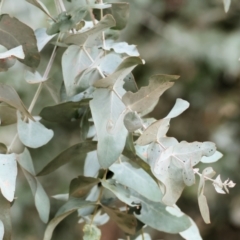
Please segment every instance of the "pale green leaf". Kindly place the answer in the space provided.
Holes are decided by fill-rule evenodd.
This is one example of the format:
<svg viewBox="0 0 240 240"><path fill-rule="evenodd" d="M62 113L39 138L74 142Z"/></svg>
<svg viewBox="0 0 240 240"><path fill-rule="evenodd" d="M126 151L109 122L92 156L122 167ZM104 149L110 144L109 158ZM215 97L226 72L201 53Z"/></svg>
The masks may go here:
<svg viewBox="0 0 240 240"><path fill-rule="evenodd" d="M36 178L25 170L23 168L23 172L29 184L34 197L35 205L39 214L41 220L45 223L47 223L49 218L50 208L50 202L48 197L40 182L39 182L37 178Z"/></svg>
<svg viewBox="0 0 240 240"><path fill-rule="evenodd" d="M185 141L182 141L174 147L172 155L178 162L179 160L179 159L184 163L188 161L191 161L191 165L194 166L199 163L202 157L205 156L209 157L209 156L213 155L216 150L216 147L214 143L210 142L202 142L204 143L199 142L195 142L189 143Z"/></svg>
<svg viewBox="0 0 240 240"><path fill-rule="evenodd" d="M37 45L39 53L44 48L48 42L56 36L56 34L52 35L48 35L46 32L46 28L39 28L35 30L35 34L37 41Z"/></svg>
<svg viewBox="0 0 240 240"><path fill-rule="evenodd" d="M222 159L223 154L221 152L217 151L212 155L210 156L204 156L201 158L201 162L206 163L212 163L218 161L221 157Z"/></svg>
<svg viewBox="0 0 240 240"><path fill-rule="evenodd" d="M135 79L132 73L128 74L124 79L124 83L123 87L126 91L130 91L134 93L138 91L138 87L136 83Z"/></svg>
<svg viewBox="0 0 240 240"><path fill-rule="evenodd" d="M53 130L48 129L43 125L39 122L37 121L33 122L30 118L28 123L24 122L21 118L21 113L17 112L18 121L17 126L19 138L24 145L33 148L38 148L48 143L52 138L54 134Z"/></svg>
<svg viewBox="0 0 240 240"><path fill-rule="evenodd" d="M231 0L223 0L224 9L226 13L228 12L229 8L230 8Z"/></svg>
<svg viewBox="0 0 240 240"><path fill-rule="evenodd" d="M169 113L165 118L165 119L169 118L171 118L169 119L174 118L178 116L182 113L188 108L190 104L186 100L180 99L178 98L176 101L176 102L174 106Z"/></svg>
<svg viewBox="0 0 240 240"><path fill-rule="evenodd" d="M58 211L55 216L49 223L45 231L43 240L51 240L52 235L55 228L62 220L75 211L81 208L84 208L95 204L93 203L79 199L76 199L72 198L61 207Z"/></svg>
<svg viewBox="0 0 240 240"><path fill-rule="evenodd" d="M43 78L40 73L36 71L32 73L33 72L27 71L25 73L25 79L27 83L32 84L38 84L42 82L44 82L48 80L48 78L44 79Z"/></svg>
<svg viewBox="0 0 240 240"><path fill-rule="evenodd" d="M101 230L94 225L92 224L85 224L83 228L83 234L84 232L83 239L84 240L100 240L101 236Z"/></svg>
<svg viewBox="0 0 240 240"><path fill-rule="evenodd" d="M69 198L69 194L67 193L65 194L58 194L51 196L53 198L58 200L65 201L66 202Z"/></svg>
<svg viewBox="0 0 240 240"><path fill-rule="evenodd" d="M144 240L142 239L147 240L152 240L151 236L147 233L144 233L140 235L134 240Z"/></svg>
<svg viewBox="0 0 240 240"><path fill-rule="evenodd" d="M93 215L85 216L84 218L82 215L82 219L79 220L79 223L85 222L89 224L92 222L93 224L97 226L101 226L105 224L109 221L109 217L106 213L102 214L102 210L98 211L94 216L94 217L93 219Z"/></svg>
<svg viewBox="0 0 240 240"><path fill-rule="evenodd" d="M115 93L109 89L99 88L94 93L93 100L90 101L90 106L93 118L97 133L98 141L98 145L97 150L99 163L103 168L107 168L110 166L118 159L124 148L128 132L124 125L123 120L124 116L125 106Z"/></svg>
<svg viewBox="0 0 240 240"><path fill-rule="evenodd" d="M0 16L0 44L7 48L7 49L11 49L16 47L22 45L23 50L25 55L25 57L23 60L19 59L21 62L28 66L32 68L37 68L40 62L40 55L37 48L36 38L34 34L34 31L29 27L15 18L13 18L6 14L4 14Z"/></svg>
<svg viewBox="0 0 240 240"><path fill-rule="evenodd" d="M163 150L169 147L177 145L179 142L177 141L178 140L172 137L161 137L157 139L159 140L158 141L160 144L161 149Z"/></svg>
<svg viewBox="0 0 240 240"><path fill-rule="evenodd" d="M101 61L98 63L100 68L105 75L107 76L111 74L116 71L116 70L121 63L122 63L123 59L120 55L113 52L111 52L107 54L98 60Z"/></svg>
<svg viewBox="0 0 240 240"><path fill-rule="evenodd" d="M223 189L224 184L223 183L219 174L215 180L214 179L213 185L216 191L217 192L221 194L226 194L226 193Z"/></svg>
<svg viewBox="0 0 240 240"><path fill-rule="evenodd" d="M16 184L17 170L17 166L16 157L14 153L10 154L0 154L0 186L2 194L9 202L12 202L14 198Z"/></svg>
<svg viewBox="0 0 240 240"><path fill-rule="evenodd" d="M133 192L132 191L133 196L140 199L141 203L141 209L140 214L135 214L136 218L147 225L157 230L169 233L178 233L183 231L189 228L191 225L189 218L186 215L182 214L177 216L169 211L167 206L160 202L153 202Z"/></svg>
<svg viewBox="0 0 240 240"><path fill-rule="evenodd" d="M141 117L135 112L129 112L125 115L124 120L124 124L126 128L129 132L133 132L137 130L143 126L143 123Z"/></svg>
<svg viewBox="0 0 240 240"><path fill-rule="evenodd" d="M152 143L148 148L148 156L152 171L156 178L161 181L164 185L164 187L162 187L164 194L162 201L166 204L170 206L176 203L176 202L179 198L180 197L185 186L182 175L182 170L177 167L170 161L170 157L172 153L173 148L171 147L168 148L162 152L160 156L159 157L159 152L161 152L161 150L160 145L159 147L157 143ZM161 161L159 161L160 157L161 155Z"/></svg>
<svg viewBox="0 0 240 240"><path fill-rule="evenodd" d="M184 231L179 233L185 240L202 240L202 238L199 232L199 230L195 222L189 217L190 221L191 221L191 225L189 229L188 227L188 229Z"/></svg>
<svg viewBox="0 0 240 240"><path fill-rule="evenodd" d="M11 205L9 201L8 201L3 197L1 193L0 194L0 221L3 223L4 227L3 232L0 233L3 234L4 232L4 237L0 239L7 240L11 240L12 238L12 227L11 218L10 209Z"/></svg>
<svg viewBox="0 0 240 240"><path fill-rule="evenodd" d="M147 153L149 145L142 146L136 145L135 147L136 153L140 158L146 162L148 162L148 151Z"/></svg>
<svg viewBox="0 0 240 240"><path fill-rule="evenodd" d="M192 161L188 161L184 164L183 165L182 173L184 182L187 186L193 186L191 185L195 184L195 174L192 167L191 162Z"/></svg>
<svg viewBox="0 0 240 240"><path fill-rule="evenodd" d="M47 30L47 34L52 35L61 32L67 32L70 30L71 30L76 27L77 24L86 16L87 12L87 11L86 7L82 6L81 7L77 8L70 12L61 12L58 16L56 20L49 26Z"/></svg>
<svg viewBox="0 0 240 240"><path fill-rule="evenodd" d="M5 59L11 57L15 57L20 59L24 59L25 58L25 54L24 54L22 46L18 46L16 47L11 49L5 52L1 53L0 54L0 59Z"/></svg>
<svg viewBox="0 0 240 240"><path fill-rule="evenodd" d="M35 205L41 219L44 223L47 223L49 218L50 208L50 202L48 197L46 193L41 184L35 176L35 171L33 165L31 156L26 147L23 153L19 155L19 162L22 167L22 170L30 186L32 193L34 197Z"/></svg>
<svg viewBox="0 0 240 240"><path fill-rule="evenodd" d="M3 102L4 102L13 107L17 109L22 112L25 116L33 120L34 120L33 118L24 105L14 88L8 85L1 83L0 86L0 101Z"/></svg>
<svg viewBox="0 0 240 240"><path fill-rule="evenodd" d="M87 69L80 73L80 75L76 76L75 81L75 88L78 89L79 92L81 92L89 88L98 80L102 78L102 76L100 74L98 69L96 68L91 68L91 67Z"/></svg>
<svg viewBox="0 0 240 240"><path fill-rule="evenodd" d="M101 3L97 4L92 4L91 3L90 8L97 9L106 9L111 7L112 5L113 4L104 3Z"/></svg>
<svg viewBox="0 0 240 240"><path fill-rule="evenodd" d="M46 175L54 171L63 165L71 161L78 160L84 160L87 153L92 151L96 149L96 142L90 141L88 142L84 142L76 144L68 148L62 152L46 165L37 175L40 176Z"/></svg>
<svg viewBox="0 0 240 240"><path fill-rule="evenodd" d="M130 56L138 56L140 55L136 47L136 45L129 45L128 43L124 42L115 42L112 40L107 40L105 44L105 46L103 46L103 49L110 51L112 48L116 53L121 54L123 54L124 53Z"/></svg>
<svg viewBox="0 0 240 240"><path fill-rule="evenodd" d="M115 71L115 72L110 75L107 77L99 80L95 83L93 85L94 87L101 88L107 88L112 87L119 81L123 83L123 79L139 64L143 64L143 60L138 57L129 57L125 59L124 60L118 67Z"/></svg>
<svg viewBox="0 0 240 240"><path fill-rule="evenodd" d="M30 174L34 176L36 175L33 163L29 150L26 147L22 153L18 155L18 162L22 168Z"/></svg>
<svg viewBox="0 0 240 240"><path fill-rule="evenodd" d="M103 187L109 190L114 193L119 200L125 203L130 206L135 206L140 205L140 201L137 199L131 198L131 193L129 189L124 186L120 184L115 180L114 179L111 179L107 180L102 180L101 182Z"/></svg>
<svg viewBox="0 0 240 240"><path fill-rule="evenodd" d="M4 234L4 225L1 219L0 222L0 239L3 240Z"/></svg>
<svg viewBox="0 0 240 240"><path fill-rule="evenodd" d="M80 46L84 45L88 47L96 46L96 41L95 41L103 31L107 29L116 25L116 23L114 19L111 15L108 14L104 16L102 20L97 23L94 27L89 30L82 33L73 34L66 37L64 41L66 43L70 44L74 44L78 46ZM101 37L99 40L99 43L102 43Z"/></svg>
<svg viewBox="0 0 240 240"><path fill-rule="evenodd" d="M26 0L27 2L33 5L42 11L48 16L51 18L52 18L49 12L44 4L39 0Z"/></svg>
<svg viewBox="0 0 240 240"><path fill-rule="evenodd" d="M86 158L85 157L84 172L84 176L89 177L96 177L101 167L100 168L99 162L97 156L97 151L90 151L92 152L88 152Z"/></svg>
<svg viewBox="0 0 240 240"><path fill-rule="evenodd" d="M111 208L104 206L102 206L104 210L110 217L113 221L115 221L119 228L124 232L132 235L133 233L134 235L137 224L136 218L132 215L128 214L124 212L122 212L117 209Z"/></svg>
<svg viewBox="0 0 240 240"><path fill-rule="evenodd" d="M206 198L203 194L200 194L198 197L198 202L201 214L205 223L208 224L210 223L210 217L209 210Z"/></svg>
<svg viewBox="0 0 240 240"><path fill-rule="evenodd" d="M118 163L114 163L110 168L110 170L114 173L114 177L113 178L123 185L133 189L140 194L149 199L153 201L157 202L161 201L162 195L162 194L157 184L149 174L140 167L140 166L133 162L130 162L127 158L123 157L121 157L121 161Z"/></svg>
<svg viewBox="0 0 240 240"><path fill-rule="evenodd" d="M87 55L83 50L82 48L78 46L73 45L68 47L68 48L64 53L62 57L62 66L64 82L66 89L67 95L70 97L78 93L78 89L75 86L76 82L75 81L77 80L76 77L78 75L84 70L89 67L92 63L88 56ZM68 70L71 69L71 71Z"/></svg>
<svg viewBox="0 0 240 240"><path fill-rule="evenodd" d="M143 116L151 112L159 101L159 97L169 88L175 83L169 81L174 80L178 78L178 76L164 75L156 75L151 77L149 81L149 85L145 87L143 87L137 92L136 93L128 92L123 96L123 101L128 108L139 113Z"/></svg>
<svg viewBox="0 0 240 240"><path fill-rule="evenodd" d="M213 169L212 167L208 167L204 169L202 173L203 175L207 177L212 178L216 173Z"/></svg>

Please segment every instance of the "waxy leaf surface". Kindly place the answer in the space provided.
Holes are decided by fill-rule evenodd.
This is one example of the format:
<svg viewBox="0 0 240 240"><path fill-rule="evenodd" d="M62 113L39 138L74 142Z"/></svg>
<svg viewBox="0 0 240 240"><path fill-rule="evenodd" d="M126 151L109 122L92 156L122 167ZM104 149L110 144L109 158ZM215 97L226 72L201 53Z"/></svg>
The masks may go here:
<svg viewBox="0 0 240 240"><path fill-rule="evenodd" d="M17 170L17 166L16 157L14 153L10 154L0 154L0 186L2 195L10 202L12 202L14 198L16 184Z"/></svg>
<svg viewBox="0 0 240 240"><path fill-rule="evenodd" d="M79 90L75 87L76 83L76 76L78 75L92 64L91 60L89 58L82 48L78 46L72 45L67 48L62 57L62 66L64 82L66 89L67 94L70 98L71 97L79 92L76 91ZM68 70L71 69L71 71Z"/></svg>
<svg viewBox="0 0 240 240"><path fill-rule="evenodd" d="M41 219L44 223L47 223L49 218L50 208L50 202L48 197L46 193L41 184L35 176L35 172L31 156L26 147L24 151L21 155L20 153L18 160L22 168L22 170L30 186L32 193L34 197L35 205Z"/></svg>
<svg viewBox="0 0 240 240"><path fill-rule="evenodd" d="M28 123L24 122L21 118L21 114L17 111L18 123L17 121L17 126L19 138L24 145L33 148L38 148L48 143L52 138L54 134L55 133L51 130L46 128L44 125L37 121L32 121L30 118Z"/></svg>
<svg viewBox="0 0 240 240"><path fill-rule="evenodd" d="M135 190L137 192L150 200L157 202L161 201L162 195L162 194L157 184L147 172L143 170L140 166L135 163L130 161L123 157L121 157L121 162L119 163L114 163L110 168L110 170L114 173L114 177L113 178L123 185Z"/></svg>
<svg viewBox="0 0 240 240"><path fill-rule="evenodd" d="M167 209L166 205L160 202L153 202L133 192L132 191L133 196L138 197L141 202L141 209L140 214L135 214L136 218L147 225L157 230L169 233L178 233L183 231L189 228L191 225L189 218L185 215L177 216L175 214L171 214Z"/></svg>
<svg viewBox="0 0 240 240"><path fill-rule="evenodd" d="M123 121L125 108L124 104L122 102L114 92L108 89L102 88L98 88L94 93L93 100L90 101L90 106L93 118L97 133L98 141L98 145L97 150L99 163L103 168L107 168L110 166L118 159L124 148L128 132L124 125Z"/></svg>
<svg viewBox="0 0 240 240"><path fill-rule="evenodd" d="M1 223L0 234L1 235L4 237L0 239L5 240L11 240L12 238L12 226L10 210L11 206L11 203L2 196L2 194L0 194L0 219Z"/></svg>

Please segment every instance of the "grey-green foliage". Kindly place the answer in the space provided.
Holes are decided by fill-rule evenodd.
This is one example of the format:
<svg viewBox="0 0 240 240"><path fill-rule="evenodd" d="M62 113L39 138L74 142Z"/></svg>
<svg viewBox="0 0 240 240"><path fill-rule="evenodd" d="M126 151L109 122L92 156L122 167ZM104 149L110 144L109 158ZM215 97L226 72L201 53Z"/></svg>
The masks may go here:
<svg viewBox="0 0 240 240"><path fill-rule="evenodd" d="M83 239L100 239L101 231L95 226L105 224L110 217L126 235L138 239L142 237L151 238L142 232L144 225L169 233L179 233L186 239L202 239L194 222L177 208L176 203L185 187L196 184L196 175L200 177L198 196L200 211L206 224L210 222L209 211L204 191L205 181L212 180L217 193L224 193L236 184L229 180L222 182L220 176L215 179L211 179L215 173L210 166L201 173L195 167L200 161L204 163L216 162L222 155L212 142L179 142L173 137L167 137L171 119L177 117L189 107L188 101L179 99L166 117L158 120L146 117L155 107L163 93L173 85L178 76L159 74L150 77L148 85L138 90L132 72L135 67L144 63L135 45L129 45L125 42L116 42L119 31L125 27L129 16L129 3L95 4L91 1L89 5L83 5L66 12L61 1L56 1L57 7L61 12L54 18L40 1L26 0L42 11L52 20L47 29L41 28L34 31L25 24L6 14L0 15L0 42L7 50L0 54L0 71L7 71L18 60L29 68L24 72L26 83L38 85L38 89L29 108L24 105L14 88L6 84L0 83L0 117L2 126L9 125L17 122L17 135L7 147L1 142L0 166L0 186L1 190L0 203L0 235L5 240L11 239L10 204L14 198L18 162L30 186L38 213L43 222L48 222L50 207L48 196L37 177L49 174L71 161L82 163L78 176L70 181L68 194L63 195L65 202L48 224L44 236L44 240L50 240L56 226L71 213L77 211L81 222L85 222ZM52 141L57 141L52 130L47 127L55 125L56 129L74 122L79 135L78 142L61 151L36 174L28 148L38 148L49 145ZM32 116L32 111L44 85L55 101L55 105L49 104L40 110L39 116ZM61 84L61 94L57 93L56 86L53 86L49 73L56 57L61 56L60 67L63 77ZM41 51L52 39L55 46L46 70L42 73L41 68L36 70L40 61ZM15 152L14 146L18 137L25 148L21 154ZM61 47L64 54L56 55Z"/></svg>

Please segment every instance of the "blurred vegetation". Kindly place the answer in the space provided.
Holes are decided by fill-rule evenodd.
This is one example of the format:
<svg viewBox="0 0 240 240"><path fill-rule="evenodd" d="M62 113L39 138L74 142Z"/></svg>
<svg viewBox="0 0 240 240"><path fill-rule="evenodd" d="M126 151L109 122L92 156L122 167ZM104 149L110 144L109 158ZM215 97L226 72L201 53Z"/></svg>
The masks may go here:
<svg viewBox="0 0 240 240"><path fill-rule="evenodd" d="M140 53L146 64L135 69L134 74L139 86L147 85L146 81L150 75L157 73L173 74L182 76L177 83L163 95L160 102L151 115L158 119L165 116L169 111L177 98L183 98L190 102L191 106L187 111L175 120L172 120L169 136L175 136L178 140L195 141L213 141L224 155L220 161L212 165L214 169L222 175L223 181L227 175L235 182L239 184L240 132L240 64L238 60L240 56L240 7L237 1L232 2L229 12L225 14L221 0L211 0L207 1L191 0L130 0L131 9L129 23L120 36L121 40L137 45ZM186 189L178 204L185 213L189 214L198 224L204 240L221 239L227 239L236 240L240 239L240 191L238 186L231 191L230 195L219 196L210 185L205 189L210 208L212 224L208 225L204 224L199 212L197 202L197 186ZM45 226L40 220L35 209L32 195L22 173L19 172L16 196L19 196L12 209L14 240L30 240L41 239ZM63 126L61 132L55 132L54 138L58 140L58 145L49 144L40 151L32 150L31 152L37 172L62 149L75 143L79 133L73 132L74 124ZM43 13L23 0L9 0L4 3L3 12L7 12L34 28L47 26L47 19ZM79 173L75 163L60 169L50 176L41 179L47 192L56 194L67 191L69 181ZM10 83L17 89L24 102L28 106L35 92L35 86L29 86L24 79L24 73L18 71L18 63L9 70L7 76L0 73L0 81ZM76 215L72 215L61 223L56 229L53 239L81 239L81 225L75 225ZM62 79L59 61L56 61L51 73L54 83L58 86ZM1 142L8 144L16 132L9 132L9 127L3 127L1 131ZM34 111L37 115L40 109L52 100L44 91ZM114 240L117 236L117 232L112 222L102 230L113 234L104 240ZM176 240L182 238L173 235L159 234L152 239ZM43 69L51 51L48 47L43 52L43 58L39 70ZM44 1L52 13L56 13L54 6L54 1ZM52 216L61 203L52 199ZM72 0L76 4L81 4L81 0ZM30 87L32 95L26 95ZM21 151L20 144L17 151ZM54 131L54 126L50 126Z"/></svg>

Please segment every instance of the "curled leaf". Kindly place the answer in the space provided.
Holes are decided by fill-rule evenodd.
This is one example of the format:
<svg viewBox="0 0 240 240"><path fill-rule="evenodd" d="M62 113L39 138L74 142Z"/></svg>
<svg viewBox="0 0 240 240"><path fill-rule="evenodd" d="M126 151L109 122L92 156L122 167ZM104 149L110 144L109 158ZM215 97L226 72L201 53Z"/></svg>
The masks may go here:
<svg viewBox="0 0 240 240"><path fill-rule="evenodd" d="M48 129L43 125L39 122L37 121L33 122L30 118L28 123L24 122L21 118L21 113L17 112L18 121L17 125L19 138L24 145L33 148L38 148L48 143L52 138L54 134L53 130Z"/></svg>

